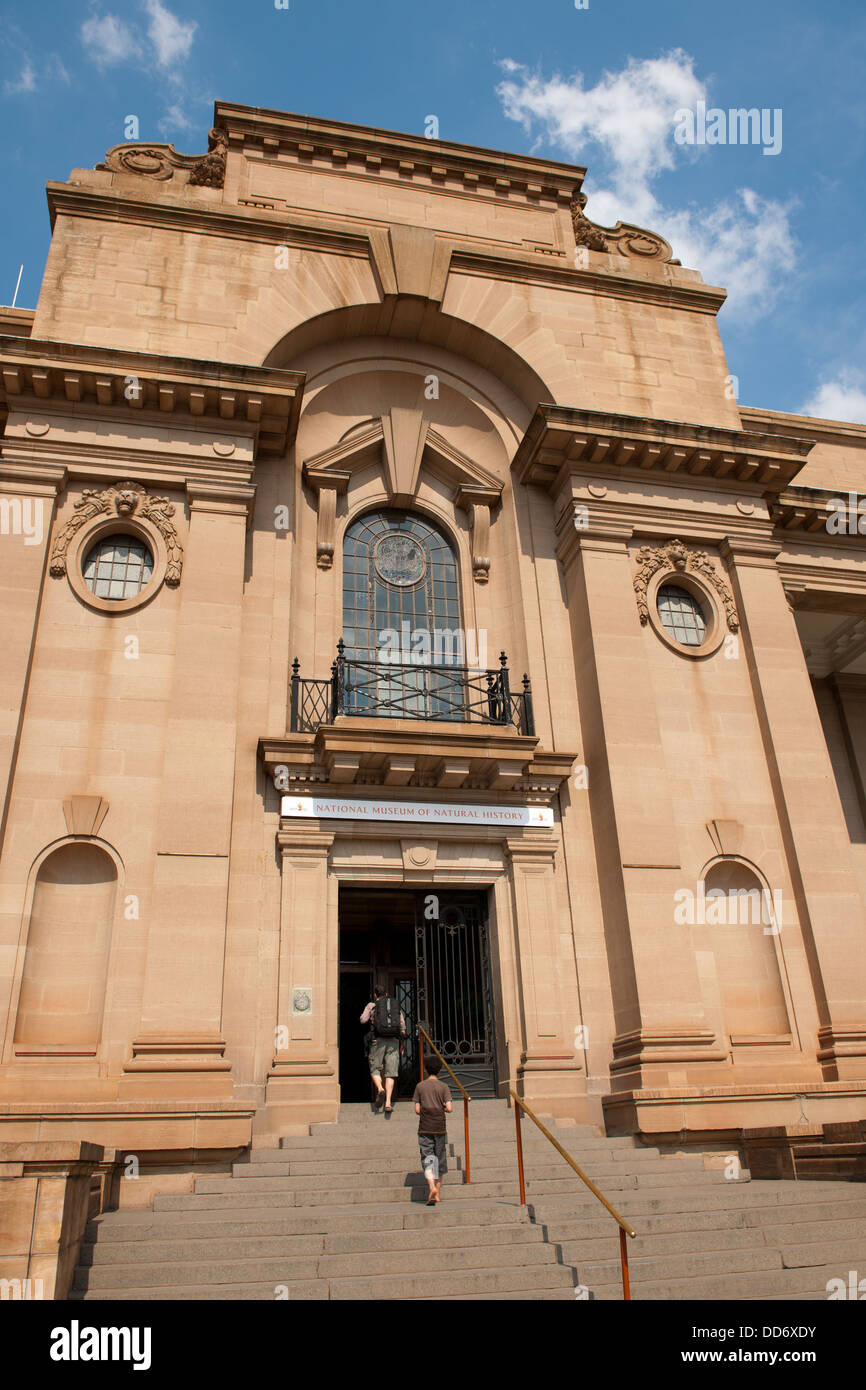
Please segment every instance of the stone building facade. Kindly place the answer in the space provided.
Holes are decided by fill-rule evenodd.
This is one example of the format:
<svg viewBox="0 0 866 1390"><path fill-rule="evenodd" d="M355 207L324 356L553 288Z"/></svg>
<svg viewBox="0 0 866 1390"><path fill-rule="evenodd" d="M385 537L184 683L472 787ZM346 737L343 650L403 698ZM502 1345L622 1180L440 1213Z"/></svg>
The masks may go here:
<svg viewBox="0 0 866 1390"><path fill-rule="evenodd" d="M355 1006L376 979L393 988L482 1091L520 1090L537 1110L667 1142L729 1145L744 1128L860 1120L866 1112L866 562L855 495L866 472L866 428L738 407L716 322L725 293L680 264L654 232L586 219L582 167L218 102L207 156L130 143L47 189L54 234L37 309L2 313L0 619L3 628L0 907L0 1140L24 1182L46 1144L80 1177L80 1144L139 1155L151 1174L136 1201L209 1161L337 1116L340 1098L361 1099Z"/></svg>

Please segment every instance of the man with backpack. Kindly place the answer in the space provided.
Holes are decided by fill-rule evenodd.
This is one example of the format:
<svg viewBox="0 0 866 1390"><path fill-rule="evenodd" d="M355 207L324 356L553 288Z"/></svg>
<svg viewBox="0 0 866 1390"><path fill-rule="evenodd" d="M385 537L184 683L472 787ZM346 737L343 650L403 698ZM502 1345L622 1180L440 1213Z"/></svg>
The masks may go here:
<svg viewBox="0 0 866 1390"><path fill-rule="evenodd" d="M393 1107L391 1103L394 1086L398 1076L400 1056L405 1036L405 1019L395 999L387 994L381 986L374 986L374 999L367 1005L360 1018L361 1024L369 1024L372 1034L369 1053L370 1076L376 1089L375 1101L376 1107L380 1108L383 1102L386 1115L392 1113ZM382 1080L384 1074L384 1088Z"/></svg>

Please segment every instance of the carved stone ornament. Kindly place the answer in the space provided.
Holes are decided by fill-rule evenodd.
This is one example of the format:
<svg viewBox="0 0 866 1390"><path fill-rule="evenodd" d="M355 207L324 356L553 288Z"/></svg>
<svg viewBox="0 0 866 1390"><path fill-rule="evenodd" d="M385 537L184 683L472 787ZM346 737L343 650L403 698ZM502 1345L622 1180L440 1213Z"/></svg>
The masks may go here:
<svg viewBox="0 0 866 1390"><path fill-rule="evenodd" d="M66 574L66 558L69 544L82 527L97 517L115 515L124 519L134 517L151 523L160 533L166 545L167 555L166 583L171 586L179 585L182 566L182 551L174 524L170 519L175 514L175 508L166 497L149 497L144 487L137 482L125 481L101 490L85 489L80 499L74 503L74 514L66 523L56 537L52 551L49 569L53 576L60 577Z"/></svg>
<svg viewBox="0 0 866 1390"><path fill-rule="evenodd" d="M614 253L650 260L680 264L672 259L672 248L666 240L657 234L632 225L618 222L614 228L603 228L590 221L583 213L588 197L576 188L570 205L576 245L592 250Z"/></svg>
<svg viewBox="0 0 866 1390"><path fill-rule="evenodd" d="M633 581L641 624L645 625L649 619L647 592L650 581L660 569L668 569L675 573L690 573L699 575L716 590L724 607L729 631L738 632L739 621L732 593L725 581L717 572L705 551L690 550L680 541L675 539L660 547L643 546L636 556L639 569Z"/></svg>
<svg viewBox="0 0 866 1390"><path fill-rule="evenodd" d="M195 185L222 188L224 184L228 143L227 133L214 127L208 135L208 152L204 155L189 156L180 154L171 144L151 144L127 142L112 147L106 154L104 162L96 166L98 170L132 173L160 181L171 179L177 170L190 170L188 183Z"/></svg>

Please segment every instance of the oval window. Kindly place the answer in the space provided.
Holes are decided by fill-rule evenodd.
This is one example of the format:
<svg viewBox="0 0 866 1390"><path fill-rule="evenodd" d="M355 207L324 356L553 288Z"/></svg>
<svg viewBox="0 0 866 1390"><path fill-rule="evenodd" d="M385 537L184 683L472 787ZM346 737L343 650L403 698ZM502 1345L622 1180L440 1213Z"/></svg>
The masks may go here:
<svg viewBox="0 0 866 1390"><path fill-rule="evenodd" d="M672 639L684 646L698 647L704 643L707 633L707 621L702 605L692 593L676 585L661 585L657 595L657 607L660 620L665 630Z"/></svg>
<svg viewBox="0 0 866 1390"><path fill-rule="evenodd" d="M88 552L83 568L83 575L86 585L95 596L103 599L119 601L137 596L145 587L152 577L154 565L153 555L144 541L132 535L118 535L101 538Z"/></svg>

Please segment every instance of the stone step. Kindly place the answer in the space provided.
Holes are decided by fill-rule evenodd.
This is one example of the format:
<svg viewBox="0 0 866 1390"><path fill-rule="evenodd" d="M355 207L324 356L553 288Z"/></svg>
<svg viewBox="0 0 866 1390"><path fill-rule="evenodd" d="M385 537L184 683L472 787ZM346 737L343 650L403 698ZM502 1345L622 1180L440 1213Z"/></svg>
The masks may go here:
<svg viewBox="0 0 866 1390"><path fill-rule="evenodd" d="M236 1284L174 1284L147 1288L75 1290L69 1295L72 1300L119 1301L190 1301L194 1300L257 1301L276 1301L279 1290L286 1290L288 1301L354 1300L359 1301L409 1299L415 1300L476 1298L529 1297L534 1300L558 1294L571 1301L573 1297L574 1277L565 1267L552 1264L547 1266L499 1270L482 1270L377 1278L373 1284L365 1278L261 1281Z"/></svg>
<svg viewBox="0 0 866 1390"><path fill-rule="evenodd" d="M779 1271L784 1268L780 1252L769 1248L746 1247L742 1249L701 1252L689 1251L676 1255L671 1254L660 1256L638 1254L638 1241L628 1241L628 1252L630 1278L634 1288L674 1279L687 1279L760 1270ZM568 1242L561 1248L563 1262L576 1268L579 1282L592 1290L621 1281L620 1259L615 1249L615 1241L610 1241L607 1259L579 1258L579 1242Z"/></svg>
<svg viewBox="0 0 866 1390"><path fill-rule="evenodd" d="M322 1234L429 1229L429 1214L424 1204L377 1206L371 1205L362 1211L354 1205L299 1210L291 1206L272 1211L254 1207L247 1214L245 1208L201 1208L161 1211L123 1211L104 1215L87 1226L85 1238L88 1242L116 1239L133 1240L218 1234ZM533 1228L528 1211L520 1206L481 1202L468 1208L441 1206L436 1214L438 1227L464 1228L477 1226Z"/></svg>
<svg viewBox="0 0 866 1390"><path fill-rule="evenodd" d="M402 1200L402 1194L426 1192L426 1179L421 1171L378 1173L374 1179L364 1173L346 1174L338 1180L334 1175L324 1174L299 1177L201 1178L196 1180L195 1196L216 1194L235 1195L245 1191L295 1197L298 1206L313 1196L338 1203L349 1192L358 1194L358 1200ZM684 1174L666 1172L604 1174L598 1181L609 1201L616 1194L672 1188L677 1189L684 1185L733 1186L721 1172L700 1169ZM477 1177L467 1186L463 1174L451 1169L442 1179L451 1199L471 1199L475 1196L514 1197L518 1191L517 1172L504 1171L499 1178ZM563 1164L549 1174L526 1174L525 1187L528 1201L552 1195L591 1194L583 1182Z"/></svg>
<svg viewBox="0 0 866 1390"><path fill-rule="evenodd" d="M783 1264L787 1268L802 1268L835 1264L838 1275L847 1275L847 1271L852 1268L863 1269L866 1278L866 1232L861 1230L857 1235L849 1235L848 1239L829 1240L821 1239L809 1241L805 1234L799 1233L795 1242L785 1242L782 1247Z"/></svg>
<svg viewBox="0 0 866 1390"><path fill-rule="evenodd" d="M715 1274L707 1277L665 1278L663 1282L642 1282L632 1279L631 1292L634 1301L773 1300L783 1297L827 1298L826 1287L827 1280L837 1276L838 1270L826 1267L822 1269L791 1269L743 1271L732 1274ZM620 1276L617 1268L616 1282L601 1286L588 1285L592 1296L605 1302L622 1298Z"/></svg>
<svg viewBox="0 0 866 1390"><path fill-rule="evenodd" d="M725 1224L710 1225L703 1218L703 1214L688 1214L697 1218L687 1225L682 1224L684 1219L671 1216L642 1218L638 1223L638 1242L628 1247L640 1255L731 1249L744 1247L781 1249L786 1246L816 1241L841 1242L858 1239L852 1233L852 1225L841 1221L805 1221L802 1226L745 1224L742 1213L724 1212ZM552 1227L542 1225L542 1229L563 1248L579 1248L584 1259L602 1257L609 1253L608 1241L617 1237L617 1225L610 1218L581 1221L571 1220L558 1222Z"/></svg>
<svg viewBox="0 0 866 1390"><path fill-rule="evenodd" d="M131 1264L100 1264L78 1270L75 1279L77 1288L141 1288L201 1279L206 1273L208 1283L243 1283L247 1276L257 1282L272 1279L275 1283L314 1278L341 1279L396 1277L398 1264L400 1278L454 1271L461 1273L474 1270L532 1268L557 1263L554 1248L541 1242L516 1246L477 1246L466 1248L420 1249L378 1253L371 1252L240 1258L209 1257L206 1264L158 1261L145 1263L138 1260Z"/></svg>
<svg viewBox="0 0 866 1390"><path fill-rule="evenodd" d="M575 1281L572 1271L556 1263L545 1266L518 1268L498 1272L477 1270L456 1274L430 1274L422 1276L376 1278L373 1282L363 1278L330 1280L331 1299L375 1301L390 1300L429 1300L444 1297L462 1297L474 1294L498 1298L500 1293L558 1287L573 1291Z"/></svg>
<svg viewBox="0 0 866 1390"><path fill-rule="evenodd" d="M234 1164L231 1178L246 1182L269 1178L290 1179L323 1176L344 1177L353 1176L374 1178L399 1175L402 1181L410 1173L423 1175L416 1155L414 1163L405 1155L394 1157L320 1159L315 1161L297 1160L280 1164ZM476 1159L473 1154L471 1168L472 1181L512 1181L518 1172L516 1162ZM525 1175L534 1179L567 1175L571 1171L568 1164L555 1152L552 1159L543 1154L535 1161L525 1163ZM684 1165L674 1160L648 1159L636 1166L636 1173L662 1173L705 1172L702 1161L697 1159ZM618 1177L630 1170L621 1163L599 1161L586 1175L603 1188L606 1177ZM449 1158L449 1178L463 1175L466 1167L462 1159Z"/></svg>
<svg viewBox="0 0 866 1390"><path fill-rule="evenodd" d="M800 1208L809 1204L810 1195L793 1182L737 1184L735 1198L730 1197L732 1185L695 1186L692 1181L672 1191L651 1193L645 1188L621 1199L622 1213L630 1219L641 1214L647 1215L691 1211L697 1212L728 1209L735 1205L738 1210L774 1206L780 1204ZM598 1211L600 1204L587 1192L585 1196L568 1194L559 1195L545 1194L532 1201L534 1215L538 1220L551 1221L582 1213L591 1208ZM833 1194L833 1201L840 1203L842 1216L850 1201L859 1206L856 1194L852 1193L846 1198Z"/></svg>
<svg viewBox="0 0 866 1390"><path fill-rule="evenodd" d="M296 1301L327 1301L330 1297L329 1280L282 1281L278 1283L206 1284L200 1283L150 1287L143 1291L140 1287L125 1289L71 1289L69 1296L70 1301L176 1301L276 1301L280 1298Z"/></svg>
<svg viewBox="0 0 866 1390"><path fill-rule="evenodd" d="M188 1231L175 1238L160 1236L145 1240L119 1240L91 1243L82 1247L81 1265L153 1263L159 1260L176 1261L293 1256L298 1255L326 1255L440 1250L457 1246L463 1250L491 1246L509 1247L545 1243L542 1229L531 1225L439 1227L429 1220L426 1227L408 1230L325 1233L301 1235L272 1232L270 1225L254 1233L225 1232L219 1225L206 1236L190 1235Z"/></svg>
<svg viewBox="0 0 866 1390"><path fill-rule="evenodd" d="M254 1150L248 1159L237 1160L251 1167L266 1166L304 1159L310 1160L384 1156L417 1150L417 1135L414 1131L409 1135L396 1137L392 1134L330 1144L325 1144L314 1138L296 1140L282 1148ZM678 1156L665 1156L656 1148L620 1148L600 1140L595 1146L562 1145L581 1166L600 1160L607 1162L639 1162L664 1158L665 1162L675 1164L683 1160ZM499 1138L471 1139L470 1150L472 1159L506 1155L516 1163L516 1146L513 1134ZM547 1140L541 1139L524 1144L524 1155L552 1155L556 1152ZM464 1154L463 1134L450 1132L448 1136L449 1153ZM701 1155L688 1155L685 1162L702 1161Z"/></svg>
<svg viewBox="0 0 866 1390"><path fill-rule="evenodd" d="M753 1270L773 1270L822 1269L832 1265L837 1275L842 1267L846 1271L866 1256L866 1238L837 1245L822 1242L780 1250L767 1248L698 1252L693 1251L675 1255L656 1256L635 1255L635 1241L629 1244L630 1276L635 1287L675 1280L701 1278L711 1275L720 1277ZM580 1282L593 1289L616 1283L621 1279L619 1258L598 1260L579 1256L579 1243L570 1243L560 1246L563 1262L577 1268Z"/></svg>

